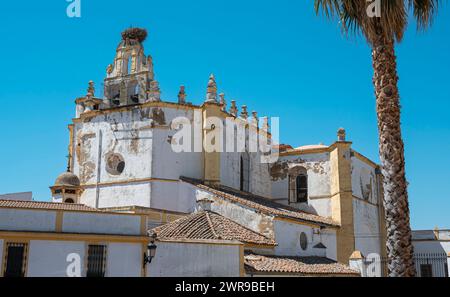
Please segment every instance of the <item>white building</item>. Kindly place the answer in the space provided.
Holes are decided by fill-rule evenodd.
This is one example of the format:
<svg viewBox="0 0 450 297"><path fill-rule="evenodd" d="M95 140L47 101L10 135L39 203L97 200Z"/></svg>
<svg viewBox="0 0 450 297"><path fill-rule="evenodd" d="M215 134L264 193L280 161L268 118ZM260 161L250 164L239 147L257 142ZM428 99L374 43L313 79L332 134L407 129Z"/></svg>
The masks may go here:
<svg viewBox="0 0 450 297"><path fill-rule="evenodd" d="M412 231L412 241L414 249L414 256L416 271L417 275L423 277L447 277L450 275L449 271L450 265L450 230L442 229L441 230L436 228L435 230L416 230Z"/></svg>
<svg viewBox="0 0 450 297"><path fill-rule="evenodd" d="M304 146L295 149L286 145L279 145L280 159L270 163L262 162L268 153L252 150L254 135L271 143L270 128L265 120L259 125L256 111L250 117L244 104L239 114L235 100L228 109L224 94L218 94L215 78L211 75L208 82L205 99L199 106L186 101L185 86L181 86L177 102L163 101L155 77L152 58L145 55L142 43L146 36L145 30L132 28L123 32L113 63L107 67L103 96L96 98L94 84L90 81L86 96L76 99L76 114L69 127L69 155L68 170L59 176L51 188L53 201L48 207L61 207L63 214L70 210L70 202L91 209L90 214L110 220L110 225L121 227L109 229L95 220L81 220L76 223L57 227L48 222L54 229L45 230L55 238L77 230L71 228L83 226L83 237L93 233L116 232L125 228L124 234L113 234L119 238L134 236L139 243L128 251L134 260L129 263L114 262L118 266L106 270L105 275L137 275L158 276L202 276L305 275L356 275L346 266L354 250L366 254L385 255L384 211L382 205L381 176L377 165L352 149L343 129L338 130L338 140L330 145ZM157 249L155 259L142 270L142 262L137 261L138 254L142 256L150 239L141 237L152 228L156 232ZM243 149L223 152L203 149L204 141L227 146L231 141L219 134L229 127L234 131L231 140L232 145L244 139ZM165 228L171 228L185 223L185 233L160 233ZM132 220L140 221L139 230L121 224ZM185 123L190 134L181 140L177 137ZM175 151L173 145L180 145L187 150ZM43 270L39 273L46 276L52 272ZM194 233L199 228L207 233L203 234ZM256 243L254 238L260 238L264 243ZM36 270L25 275L39 275ZM79 239L80 246L89 241ZM179 125L179 118L185 119L183 125ZM10 228L18 224L13 219ZM224 223L214 226L215 221ZM29 253L33 250L30 242Z"/></svg>

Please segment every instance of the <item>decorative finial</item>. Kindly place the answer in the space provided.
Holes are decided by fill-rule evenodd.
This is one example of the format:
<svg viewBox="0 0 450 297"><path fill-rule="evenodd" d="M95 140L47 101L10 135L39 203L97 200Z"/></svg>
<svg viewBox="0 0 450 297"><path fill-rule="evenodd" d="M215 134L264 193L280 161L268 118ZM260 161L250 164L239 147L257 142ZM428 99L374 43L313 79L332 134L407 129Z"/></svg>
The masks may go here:
<svg viewBox="0 0 450 297"><path fill-rule="evenodd" d="M149 96L150 101L160 101L160 92L159 85L158 81L154 80L150 82L150 92Z"/></svg>
<svg viewBox="0 0 450 297"><path fill-rule="evenodd" d="M248 117L247 107L246 105L242 105L241 117L244 119L247 119Z"/></svg>
<svg viewBox="0 0 450 297"><path fill-rule="evenodd" d="M238 112L236 104L236 101L235 100L231 100L231 103L230 112L233 116L237 116L237 112Z"/></svg>
<svg viewBox="0 0 450 297"><path fill-rule="evenodd" d="M220 100L219 101L220 106L221 104L221 109L222 111L226 111L226 106L225 95L224 93L220 93L219 96Z"/></svg>
<svg viewBox="0 0 450 297"><path fill-rule="evenodd" d="M92 97L94 96L95 90L94 83L91 79L88 84L87 95L87 96Z"/></svg>
<svg viewBox="0 0 450 297"><path fill-rule="evenodd" d="M268 117L266 116L262 118L262 129L267 132L268 132L269 128L269 124Z"/></svg>
<svg viewBox="0 0 450 297"><path fill-rule="evenodd" d="M344 128L339 128L337 132L338 140L340 142L345 142L346 140L346 132Z"/></svg>
<svg viewBox="0 0 450 297"><path fill-rule="evenodd" d="M217 103L217 86L215 80L215 78L213 74L211 74L209 78L207 89L206 101L204 102L211 103Z"/></svg>
<svg viewBox="0 0 450 297"><path fill-rule="evenodd" d="M186 97L185 88L184 86L180 86L180 89L178 95L178 103L180 104L184 104L186 103L185 99Z"/></svg>
<svg viewBox="0 0 450 297"><path fill-rule="evenodd" d="M257 113L256 111L252 111L252 121L253 125L258 126L258 120Z"/></svg>

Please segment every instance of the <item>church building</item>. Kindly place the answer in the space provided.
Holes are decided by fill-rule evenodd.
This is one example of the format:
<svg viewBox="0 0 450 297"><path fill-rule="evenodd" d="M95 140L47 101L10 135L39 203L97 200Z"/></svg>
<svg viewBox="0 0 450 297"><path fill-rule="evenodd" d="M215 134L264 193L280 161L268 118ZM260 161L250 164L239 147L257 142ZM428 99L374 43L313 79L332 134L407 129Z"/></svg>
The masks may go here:
<svg viewBox="0 0 450 297"><path fill-rule="evenodd" d="M355 276L359 273L348 266L351 255L355 252L385 256L385 236L382 179L378 165L353 149L344 129L338 129L336 141L329 145L307 145L295 148L289 145L272 142L267 118L259 119L256 112L249 113L245 104L239 107L233 99L228 105L224 93L219 93L214 75L209 76L204 99L195 103L186 101L186 89L181 85L177 100L163 99L155 73L151 56L145 54L143 44L148 32L138 28L130 28L123 32L112 63L106 67L103 96L97 96L94 82L89 82L86 96L75 99L75 116L69 125L68 170L59 176L51 187L52 202L38 207L56 209L55 227L46 231L54 238L66 236L84 222L92 224L92 231L86 226L83 232L94 236L105 223L122 227L101 230L103 247L114 246L113 255L120 252L120 245L109 243L108 234L112 236L112 243L121 242L125 252L130 251L130 262L120 263L120 259L104 259L104 276L128 274L118 272L122 266L133 276L246 276L267 275L322 276ZM195 148L198 136L206 140L227 126L244 127L244 134L232 133L232 142L239 142L239 134L245 140L242 150L213 151ZM15 229L0 217L0 230L8 229L7 237L0 231L0 242L3 249L2 274L6 273L12 251L5 247L15 245L14 232L26 232L34 239L31 224ZM180 126L174 123L181 117L192 129L188 139L182 139L194 146L193 150L174 151ZM267 140L279 157L266 163L268 152L252 149L252 133ZM65 211L79 211L100 217L85 222L80 215L74 226L66 228L60 217L71 217ZM157 247L149 262L145 261L149 242ZM0 203L0 211L10 211L11 203ZM30 239L22 255L34 252ZM29 203L18 207L30 209L37 205ZM214 142L227 142L231 140L214 137ZM22 274L39 275L37 271ZM87 268L80 275L87 276ZM220 119L212 124L211 118ZM79 242L89 242L82 237Z"/></svg>

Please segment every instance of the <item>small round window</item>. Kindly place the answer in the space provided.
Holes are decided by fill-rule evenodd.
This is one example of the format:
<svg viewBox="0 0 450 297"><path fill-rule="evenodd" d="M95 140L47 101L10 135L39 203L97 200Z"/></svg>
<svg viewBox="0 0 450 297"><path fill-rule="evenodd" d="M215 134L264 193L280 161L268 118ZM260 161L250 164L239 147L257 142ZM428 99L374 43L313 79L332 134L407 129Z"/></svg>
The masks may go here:
<svg viewBox="0 0 450 297"><path fill-rule="evenodd" d="M308 245L308 241L307 236L303 231L300 235L300 246L302 250L306 250Z"/></svg>
<svg viewBox="0 0 450 297"><path fill-rule="evenodd" d="M120 154L113 153L106 155L106 171L111 174L114 175L120 175L124 170L125 166L125 162L123 158Z"/></svg>

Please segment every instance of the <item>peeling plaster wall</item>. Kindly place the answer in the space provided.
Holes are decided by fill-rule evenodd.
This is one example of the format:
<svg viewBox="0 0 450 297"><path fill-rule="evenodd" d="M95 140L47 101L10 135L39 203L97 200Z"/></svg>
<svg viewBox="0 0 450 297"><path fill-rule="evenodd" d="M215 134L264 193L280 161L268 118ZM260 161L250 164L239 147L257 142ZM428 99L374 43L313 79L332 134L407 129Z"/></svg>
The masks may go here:
<svg viewBox="0 0 450 297"><path fill-rule="evenodd" d="M288 181L288 171L296 166L301 166L306 168L308 177L308 204L304 203L298 204L291 203L290 205L300 209L312 212L322 216L331 217L330 190L330 179L331 181L330 170L329 153L317 153L311 154L285 156L281 157L277 163L273 164L270 171L272 183L272 198L281 203L288 204L288 192L289 188Z"/></svg>
<svg viewBox="0 0 450 297"><path fill-rule="evenodd" d="M80 177L81 182L85 189L81 196L81 202L93 207L106 207L135 205L139 206L150 207L152 198L156 200L156 204L163 209L179 209L167 198L171 195L161 191L158 185L154 191L151 179L165 179L178 180L180 176L187 176L197 178L203 178L203 158L202 153L188 152L175 153L171 148L171 137L178 131L170 129L170 122L176 117L185 117L193 121L193 110L163 107L150 107L142 108L136 107L131 109L109 113L100 114L81 123L75 123L73 148L74 156L73 172ZM119 154L125 163L123 172L119 174L114 174L107 170L107 159L112 154Z"/></svg>
<svg viewBox="0 0 450 297"><path fill-rule="evenodd" d="M377 177L375 172L375 168L357 158L358 157L351 157L352 167L352 187L353 195L359 198L370 202L374 204L378 204L378 200Z"/></svg>
<svg viewBox="0 0 450 297"><path fill-rule="evenodd" d="M380 250L380 231L379 226L378 207L365 202L358 199L353 199L354 228L355 236L355 250L361 251L364 256L366 256L371 253L376 253L381 255Z"/></svg>
<svg viewBox="0 0 450 297"><path fill-rule="evenodd" d="M313 228L309 226L278 220L274 220L275 239L278 244L275 248L275 255L300 256L325 256L331 259L336 259L336 235L334 230L330 229L323 229L321 235L317 234L313 234L315 229L317 232L319 228ZM305 250L301 249L300 244L300 235L303 231L305 233L308 239L307 249ZM327 248L323 249L312 248L321 241Z"/></svg>

